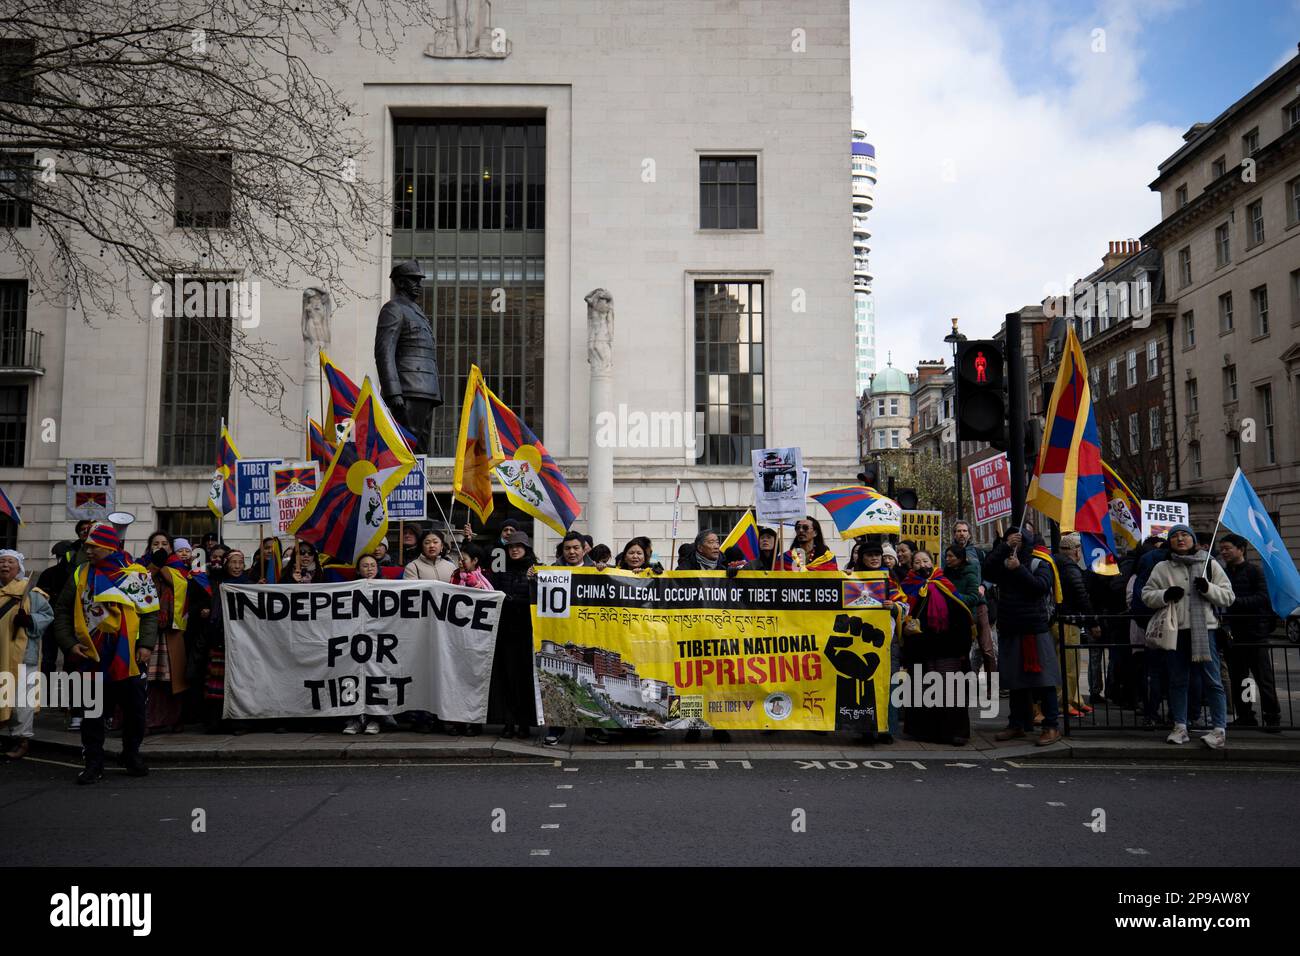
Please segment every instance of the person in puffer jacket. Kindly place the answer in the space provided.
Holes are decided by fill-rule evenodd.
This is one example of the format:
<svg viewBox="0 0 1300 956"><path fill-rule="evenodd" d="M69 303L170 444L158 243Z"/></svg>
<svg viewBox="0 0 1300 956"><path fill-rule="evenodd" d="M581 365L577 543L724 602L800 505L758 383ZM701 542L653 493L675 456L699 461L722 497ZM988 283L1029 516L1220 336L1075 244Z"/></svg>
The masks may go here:
<svg viewBox="0 0 1300 956"><path fill-rule="evenodd" d="M1177 647L1166 655L1169 672L1169 697L1174 727L1167 739L1169 743L1180 744L1190 741L1187 731L1188 689L1190 679L1199 679L1203 695L1210 704L1212 731L1201 740L1211 749L1220 749L1226 745L1226 697L1221 678L1221 666L1215 635L1218 625L1216 610L1230 607L1235 599L1231 584L1223 568L1196 549L1196 539L1190 527L1180 523L1168 532L1169 558L1154 567L1142 591L1142 599L1148 608L1157 609L1173 606L1177 630Z"/></svg>

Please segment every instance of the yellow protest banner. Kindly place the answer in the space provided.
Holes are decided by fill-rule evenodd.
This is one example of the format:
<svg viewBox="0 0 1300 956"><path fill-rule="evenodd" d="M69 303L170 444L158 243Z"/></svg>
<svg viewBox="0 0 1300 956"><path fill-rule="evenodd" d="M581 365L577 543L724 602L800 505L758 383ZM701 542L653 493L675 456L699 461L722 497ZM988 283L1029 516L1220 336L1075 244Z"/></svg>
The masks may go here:
<svg viewBox="0 0 1300 956"><path fill-rule="evenodd" d="M934 558L936 567L943 567L941 550L944 546L941 527L942 511L902 511L900 540L916 542L919 547L929 552Z"/></svg>
<svg viewBox="0 0 1300 956"><path fill-rule="evenodd" d="M892 616L880 603L886 599L886 572L865 572L848 577L839 572L670 572L658 575L589 568L538 568L538 596L533 611L536 686L539 724L613 728L842 730L879 733L887 730Z"/></svg>

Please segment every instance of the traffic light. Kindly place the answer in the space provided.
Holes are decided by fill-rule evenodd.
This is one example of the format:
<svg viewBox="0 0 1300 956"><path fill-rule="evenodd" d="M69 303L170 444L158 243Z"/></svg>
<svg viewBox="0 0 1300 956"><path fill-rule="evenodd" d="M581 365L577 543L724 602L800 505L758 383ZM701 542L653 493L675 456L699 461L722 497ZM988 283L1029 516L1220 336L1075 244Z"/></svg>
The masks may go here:
<svg viewBox="0 0 1300 956"><path fill-rule="evenodd" d="M902 511L913 511L918 510L919 504L919 498L915 489L911 488L899 488L893 497Z"/></svg>
<svg viewBox="0 0 1300 956"><path fill-rule="evenodd" d="M879 474L879 464L873 461L864 463L862 472L858 473L857 477L861 484L878 490Z"/></svg>
<svg viewBox="0 0 1300 956"><path fill-rule="evenodd" d="M970 340L959 343L957 355L957 393L958 441L973 441L994 444L1006 442L1006 400L1003 346L995 340Z"/></svg>

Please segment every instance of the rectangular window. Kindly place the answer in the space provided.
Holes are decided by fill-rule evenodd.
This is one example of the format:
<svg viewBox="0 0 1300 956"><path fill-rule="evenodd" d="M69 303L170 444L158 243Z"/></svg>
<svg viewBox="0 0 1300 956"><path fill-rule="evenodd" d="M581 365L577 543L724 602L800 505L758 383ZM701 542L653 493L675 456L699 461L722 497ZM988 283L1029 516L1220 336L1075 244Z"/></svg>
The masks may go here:
<svg viewBox="0 0 1300 956"><path fill-rule="evenodd" d="M25 462L25 448L27 424L27 403L28 389L26 385L12 386L0 386L0 467L23 467Z"/></svg>
<svg viewBox="0 0 1300 956"><path fill-rule="evenodd" d="M1284 131L1289 130L1300 124L1300 98L1286 105L1283 109L1284 119L1283 125Z"/></svg>
<svg viewBox="0 0 1300 956"><path fill-rule="evenodd" d="M1108 365L1108 386L1107 391L1110 396L1116 394L1118 383L1118 360L1115 358L1110 358Z"/></svg>
<svg viewBox="0 0 1300 956"><path fill-rule="evenodd" d="M1211 167L1211 176L1212 180L1216 180L1224 175L1226 171L1226 157L1222 156L1213 161Z"/></svg>
<svg viewBox="0 0 1300 956"><path fill-rule="evenodd" d="M1 38L0 43L0 102L29 103L33 101L35 90L35 73L32 67L36 54L35 39Z"/></svg>
<svg viewBox="0 0 1300 956"><path fill-rule="evenodd" d="M174 156L174 226L188 228L229 228L232 208L232 156L228 153L178 153Z"/></svg>
<svg viewBox="0 0 1300 956"><path fill-rule="evenodd" d="M750 452L764 446L764 286L761 281L715 282L695 282L696 361L695 365L697 434L703 436L698 448L697 465L750 465Z"/></svg>
<svg viewBox="0 0 1300 956"><path fill-rule="evenodd" d="M1118 459L1122 454L1122 448L1118 421L1112 420L1109 424L1110 441L1112 457Z"/></svg>
<svg viewBox="0 0 1300 956"><path fill-rule="evenodd" d="M1259 132L1258 127L1252 129L1242 137L1243 157L1250 157L1259 150Z"/></svg>
<svg viewBox="0 0 1300 956"><path fill-rule="evenodd" d="M406 119L394 120L392 262L416 259L425 273L419 306L434 324L436 358L445 404L434 411L430 453L436 458L454 458L465 384L472 364L479 364L492 391L544 442L545 399L546 191L546 125L542 116L510 118Z"/></svg>
<svg viewBox="0 0 1300 956"><path fill-rule="evenodd" d="M748 513L746 509L733 509L701 508L696 511L699 530L712 529L717 533L720 541L725 539L729 533L744 516Z"/></svg>
<svg viewBox="0 0 1300 956"><path fill-rule="evenodd" d="M0 280L0 367L16 367L27 368L35 366L39 357L38 351L35 355L27 355L27 319L28 285L26 280Z"/></svg>
<svg viewBox="0 0 1300 956"><path fill-rule="evenodd" d="M1146 352L1147 380L1155 379L1159 374L1159 353L1158 342L1153 340L1147 344Z"/></svg>
<svg viewBox="0 0 1300 956"><path fill-rule="evenodd" d="M1291 325L1295 325L1300 324L1300 269L1290 272Z"/></svg>
<svg viewBox="0 0 1300 956"><path fill-rule="evenodd" d="M1129 434L1129 451L1134 454L1140 453L1141 449L1139 415L1135 412L1130 414L1128 418Z"/></svg>
<svg viewBox="0 0 1300 956"><path fill-rule="evenodd" d="M884 399L878 399L876 403L876 411L877 417L883 417L885 414L886 404Z"/></svg>
<svg viewBox="0 0 1300 956"><path fill-rule="evenodd" d="M31 189L34 153L0 152L0 228L29 228L31 224Z"/></svg>
<svg viewBox="0 0 1300 956"><path fill-rule="evenodd" d="M1175 203L1176 209L1180 209L1184 207L1188 204L1188 191L1186 183L1178 186L1175 192Z"/></svg>
<svg viewBox="0 0 1300 956"><path fill-rule="evenodd" d="M1158 407L1149 409L1149 448L1153 450L1161 447L1162 443L1162 420L1161 411Z"/></svg>
<svg viewBox="0 0 1300 956"><path fill-rule="evenodd" d="M228 414L233 308L228 306L225 315L187 316L179 313L178 303L172 303L164 318L159 464L165 466L212 466L222 421Z"/></svg>
<svg viewBox="0 0 1300 956"><path fill-rule="evenodd" d="M1216 227L1214 236L1217 266L1222 267L1230 263L1231 259L1230 242L1230 227L1227 222Z"/></svg>
<svg viewBox="0 0 1300 956"><path fill-rule="evenodd" d="M1137 351L1131 348L1126 354L1126 387L1133 387L1137 385L1138 377L1137 364Z"/></svg>
<svg viewBox="0 0 1300 956"><path fill-rule="evenodd" d="M757 229L757 156L701 156L700 161L700 229Z"/></svg>
<svg viewBox="0 0 1300 956"><path fill-rule="evenodd" d="M1247 248L1252 247L1261 243L1265 240L1264 218L1262 199L1247 206L1247 233L1248 237Z"/></svg>
<svg viewBox="0 0 1300 956"><path fill-rule="evenodd" d="M1271 465L1276 463L1276 456L1274 418L1274 412L1271 385L1267 385L1256 388L1258 411L1262 423L1261 448L1263 456L1263 464Z"/></svg>
<svg viewBox="0 0 1300 956"><path fill-rule="evenodd" d="M1251 295L1253 326L1253 335L1257 337L1267 336L1269 332L1268 299L1267 286L1261 286L1251 290Z"/></svg>
<svg viewBox="0 0 1300 956"><path fill-rule="evenodd" d="M1081 330L1081 337L1083 341L1087 341L1092 337L1094 329L1094 321L1090 310L1082 317Z"/></svg>
<svg viewBox="0 0 1300 956"><path fill-rule="evenodd" d="M1194 311L1189 311L1182 314L1183 348L1188 349L1194 347L1196 339L1195 332Z"/></svg>
<svg viewBox="0 0 1300 956"><path fill-rule="evenodd" d="M155 510L156 520L156 527L173 537L182 537L197 545L204 535L212 531L214 527L214 517L211 510L205 509L159 509Z"/></svg>
<svg viewBox="0 0 1300 956"><path fill-rule="evenodd" d="M1122 319L1131 318L1131 312L1129 295L1130 291L1129 285L1126 281L1119 285L1118 294L1119 298L1118 305L1118 317Z"/></svg>
<svg viewBox="0 0 1300 956"><path fill-rule="evenodd" d="M1190 247L1185 247L1178 252L1179 272L1180 287L1184 287L1189 286L1192 282L1192 276Z"/></svg>
<svg viewBox="0 0 1300 956"><path fill-rule="evenodd" d="M899 400L895 398L891 398L889 401L889 413L891 416L895 416L899 415Z"/></svg>
<svg viewBox="0 0 1300 956"><path fill-rule="evenodd" d="M1237 401L1238 397L1237 375L1235 364L1225 365L1223 372L1223 400L1225 404Z"/></svg>
<svg viewBox="0 0 1300 956"><path fill-rule="evenodd" d="M890 429L890 447L895 449L900 447L900 429Z"/></svg>
<svg viewBox="0 0 1300 956"><path fill-rule="evenodd" d="M1287 207L1288 225L1294 225L1300 221L1300 178L1296 178L1287 183Z"/></svg>
<svg viewBox="0 0 1300 956"><path fill-rule="evenodd" d="M1241 459L1242 443L1239 433L1233 433L1229 445L1230 469L1235 469L1241 467Z"/></svg>
<svg viewBox="0 0 1300 956"><path fill-rule="evenodd" d="M1099 389L1100 385L1101 372L1100 367L1095 365L1089 369L1091 384L1091 390L1094 397L1099 397L1100 393Z"/></svg>
<svg viewBox="0 0 1300 956"><path fill-rule="evenodd" d="M1201 448L1198 442L1190 444L1190 457L1192 477L1198 480L1202 478L1202 465Z"/></svg>
<svg viewBox="0 0 1300 956"><path fill-rule="evenodd" d="M1163 473L1157 472L1152 479L1152 485L1153 491L1157 499L1163 498L1165 490L1165 477Z"/></svg>
<svg viewBox="0 0 1300 956"><path fill-rule="evenodd" d="M1198 414L1199 407L1198 400L1198 384L1197 379L1188 379L1185 384L1186 412L1189 416Z"/></svg>
<svg viewBox="0 0 1300 956"><path fill-rule="evenodd" d="M1222 334L1233 331L1234 325L1232 294L1229 292L1223 294L1218 297L1219 312L1219 325L1220 333Z"/></svg>

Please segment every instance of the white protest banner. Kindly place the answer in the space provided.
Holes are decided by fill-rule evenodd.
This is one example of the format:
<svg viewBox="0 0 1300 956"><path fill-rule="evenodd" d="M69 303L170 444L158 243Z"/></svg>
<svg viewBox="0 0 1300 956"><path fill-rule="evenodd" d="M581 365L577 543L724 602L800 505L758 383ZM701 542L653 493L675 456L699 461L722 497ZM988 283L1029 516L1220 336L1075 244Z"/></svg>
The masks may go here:
<svg viewBox="0 0 1300 956"><path fill-rule="evenodd" d="M752 450L755 492L755 508L757 519L761 524L773 524L803 516L806 512L804 476L800 449L796 447Z"/></svg>
<svg viewBox="0 0 1300 956"><path fill-rule="evenodd" d="M1179 524L1189 524L1189 508L1186 503L1143 499L1141 503L1142 514L1141 522L1143 536L1155 535L1166 539L1169 528Z"/></svg>
<svg viewBox="0 0 1300 956"><path fill-rule="evenodd" d="M68 460L66 475L66 504L67 514L70 519L102 519L116 510L115 462L111 460Z"/></svg>
<svg viewBox="0 0 1300 956"><path fill-rule="evenodd" d="M410 520L424 520L427 516L427 498L426 455L416 455L416 464L393 490L386 500L389 521Z"/></svg>
<svg viewBox="0 0 1300 956"><path fill-rule="evenodd" d="M975 521L978 526L1012 514L1011 482L1006 452L966 467L975 511Z"/></svg>
<svg viewBox="0 0 1300 956"><path fill-rule="evenodd" d="M271 522L274 535L288 535L290 526L299 513L317 492L320 479L318 462L312 461L271 466Z"/></svg>
<svg viewBox="0 0 1300 956"><path fill-rule="evenodd" d="M504 594L429 581L372 579L330 584L296 585L223 585L226 652L224 714L227 718L265 718L388 715L410 710L427 710L448 721L484 723L496 636Z"/></svg>

